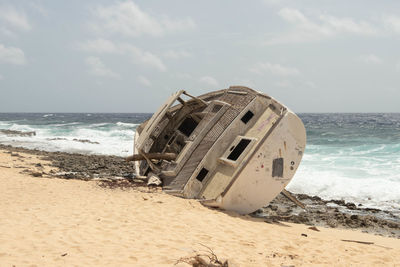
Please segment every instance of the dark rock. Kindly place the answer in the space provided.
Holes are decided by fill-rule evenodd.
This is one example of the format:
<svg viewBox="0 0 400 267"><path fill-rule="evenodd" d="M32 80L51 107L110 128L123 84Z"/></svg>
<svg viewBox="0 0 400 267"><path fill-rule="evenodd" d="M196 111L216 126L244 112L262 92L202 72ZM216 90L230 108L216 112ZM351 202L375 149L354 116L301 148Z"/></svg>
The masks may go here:
<svg viewBox="0 0 400 267"><path fill-rule="evenodd" d="M399 229L400 228L400 224L392 222L393 223L388 223L388 225L387 223L388 227L392 228L396 228Z"/></svg>
<svg viewBox="0 0 400 267"><path fill-rule="evenodd" d="M336 228L338 226L338 222L336 220L332 219L328 219L326 223L328 223L326 224L332 228Z"/></svg>
<svg viewBox="0 0 400 267"><path fill-rule="evenodd" d="M311 198L307 195L305 194L304 194L297 194L297 196L296 196L298 200L303 200Z"/></svg>
<svg viewBox="0 0 400 267"><path fill-rule="evenodd" d="M43 175L43 173L39 172L32 172L31 175L35 177L42 177Z"/></svg>
<svg viewBox="0 0 400 267"><path fill-rule="evenodd" d="M308 228L308 229L316 231L320 232L318 231L320 231L317 227L313 226Z"/></svg>
<svg viewBox="0 0 400 267"><path fill-rule="evenodd" d="M350 218L352 220L357 220L358 219L358 215L351 215Z"/></svg>
<svg viewBox="0 0 400 267"><path fill-rule="evenodd" d="M330 202L334 203L338 205L345 206L345 201L343 200L331 200L328 202Z"/></svg>
<svg viewBox="0 0 400 267"><path fill-rule="evenodd" d="M371 208L365 208L364 210L374 213L380 212L382 210Z"/></svg>
<svg viewBox="0 0 400 267"><path fill-rule="evenodd" d="M316 196L312 196L311 199L315 201L321 201L322 199L320 197Z"/></svg>
<svg viewBox="0 0 400 267"><path fill-rule="evenodd" d="M132 179L136 176L132 173L125 173L121 175L122 177L130 179Z"/></svg>
<svg viewBox="0 0 400 267"><path fill-rule="evenodd" d="M33 131L29 132L27 130L27 132L12 130L0 130L0 133L4 134L8 136L22 136L20 137L29 136L36 136L36 132Z"/></svg>
<svg viewBox="0 0 400 267"><path fill-rule="evenodd" d="M278 206L272 205L270 206L271 210L275 211L278 210Z"/></svg>
<svg viewBox="0 0 400 267"><path fill-rule="evenodd" d="M353 203L349 202L344 205L347 207L347 208L352 210L357 209L356 205Z"/></svg>
<svg viewBox="0 0 400 267"><path fill-rule="evenodd" d="M99 142L92 141L87 139L73 139L73 141L84 143L95 144L99 144Z"/></svg>

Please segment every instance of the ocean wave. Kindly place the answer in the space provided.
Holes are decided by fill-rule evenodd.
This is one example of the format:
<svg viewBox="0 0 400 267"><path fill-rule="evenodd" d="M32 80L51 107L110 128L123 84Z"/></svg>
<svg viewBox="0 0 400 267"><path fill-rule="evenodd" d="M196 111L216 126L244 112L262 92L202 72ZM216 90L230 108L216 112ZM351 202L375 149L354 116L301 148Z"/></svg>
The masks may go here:
<svg viewBox="0 0 400 267"><path fill-rule="evenodd" d="M0 128L3 129L8 129L8 127L9 127L13 124L9 122L0 121Z"/></svg>
<svg viewBox="0 0 400 267"><path fill-rule="evenodd" d="M13 123L8 129L8 130L23 131L34 131L38 128L33 127L29 125L23 124L19 124Z"/></svg>
<svg viewBox="0 0 400 267"><path fill-rule="evenodd" d="M112 125L112 123L104 122L100 123L95 123L87 125L87 127L92 128L100 127L104 126L108 126Z"/></svg>
<svg viewBox="0 0 400 267"><path fill-rule="evenodd" d="M69 122L67 123L61 123L51 124L51 126L60 127L69 126L80 125L83 123L79 122Z"/></svg>
<svg viewBox="0 0 400 267"><path fill-rule="evenodd" d="M31 149L36 149L53 152L58 151L76 153L112 155L121 156L127 156L133 153L133 138L126 139L116 138L90 138L82 136L81 137L67 136L61 136L57 137L46 135L48 136L36 136L32 138L24 137L12 137L0 136L0 143L8 145L24 147ZM90 140L90 142L80 142L75 140ZM54 139L58 137L58 140Z"/></svg>
<svg viewBox="0 0 400 267"><path fill-rule="evenodd" d="M140 124L128 123L122 122L118 122L115 124L119 126L130 127L134 127L139 125Z"/></svg>
<svg viewBox="0 0 400 267"><path fill-rule="evenodd" d="M32 137L8 136L0 135L0 143L23 147L48 151L54 151L75 152L91 154L100 154L126 156L133 153L133 142L134 130L123 127L110 123L83 124L79 122L71 122L69 123L61 123L45 125L32 125L18 124L4 125L7 127L2 127L10 130L23 131L32 131L36 132L36 136ZM77 142L73 140L90 140L90 142ZM110 126L103 129L102 126Z"/></svg>
<svg viewBox="0 0 400 267"><path fill-rule="evenodd" d="M366 177L363 179L358 179L348 175L338 172L338 171L309 168L305 166L300 167L292 181L288 184L288 189L296 193L303 193L311 195L317 195L325 199L343 199L368 206L383 209L392 209L396 206L399 212L400 206L400 191L397 189L400 188L400 176L392 180L384 176L379 177Z"/></svg>

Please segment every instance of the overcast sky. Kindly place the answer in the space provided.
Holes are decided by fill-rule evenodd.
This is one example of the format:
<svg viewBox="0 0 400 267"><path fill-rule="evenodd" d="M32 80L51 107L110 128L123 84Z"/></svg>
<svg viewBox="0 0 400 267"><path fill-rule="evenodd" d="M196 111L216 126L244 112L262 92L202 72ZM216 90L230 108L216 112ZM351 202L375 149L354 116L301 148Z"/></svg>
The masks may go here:
<svg viewBox="0 0 400 267"><path fill-rule="evenodd" d="M355 0L351 1L321 0L189 1L151 1L53 1L0 1L0 112L153 112L174 91L185 89L196 95L234 85L244 85L271 95L296 112L400 112L400 1Z"/></svg>

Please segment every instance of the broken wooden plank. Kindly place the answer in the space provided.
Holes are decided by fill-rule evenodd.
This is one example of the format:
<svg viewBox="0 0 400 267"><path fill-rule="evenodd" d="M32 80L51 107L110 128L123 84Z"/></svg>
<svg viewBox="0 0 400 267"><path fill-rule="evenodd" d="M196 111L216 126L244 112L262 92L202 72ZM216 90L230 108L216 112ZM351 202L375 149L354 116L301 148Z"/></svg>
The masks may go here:
<svg viewBox="0 0 400 267"><path fill-rule="evenodd" d="M151 160L153 159L156 160L175 160L177 156L177 154L173 153L145 153L144 155L140 154L135 154L126 158L126 161L135 161L146 160L146 157Z"/></svg>
<svg viewBox="0 0 400 267"><path fill-rule="evenodd" d="M290 192L285 189L283 189L283 191L281 193L290 200L297 205L303 209L306 209L305 205L295 198Z"/></svg>

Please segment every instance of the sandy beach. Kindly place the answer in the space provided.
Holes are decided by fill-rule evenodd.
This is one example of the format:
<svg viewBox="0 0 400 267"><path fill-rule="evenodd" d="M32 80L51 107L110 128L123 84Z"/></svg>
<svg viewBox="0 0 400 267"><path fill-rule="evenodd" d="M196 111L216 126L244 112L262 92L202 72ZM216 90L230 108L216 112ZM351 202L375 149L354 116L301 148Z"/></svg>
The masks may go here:
<svg viewBox="0 0 400 267"><path fill-rule="evenodd" d="M189 266L190 257L200 254L209 254L209 248L223 263L226 259L231 266L397 266L400 261L400 239L385 237L363 233L357 230L348 230L317 227L318 231L309 229L309 225L282 222L278 223L266 223L265 219L238 215L234 213L210 209L203 206L195 200L186 200L164 194L161 190L142 187L119 189L99 186L99 181L86 181L71 179L54 179L47 175L54 168L49 161L41 160L37 155L0 150L0 266L174 266ZM31 176L40 171L43 177Z"/></svg>

